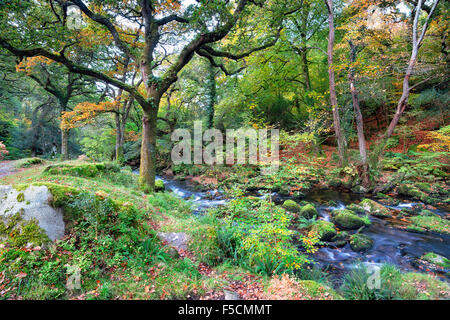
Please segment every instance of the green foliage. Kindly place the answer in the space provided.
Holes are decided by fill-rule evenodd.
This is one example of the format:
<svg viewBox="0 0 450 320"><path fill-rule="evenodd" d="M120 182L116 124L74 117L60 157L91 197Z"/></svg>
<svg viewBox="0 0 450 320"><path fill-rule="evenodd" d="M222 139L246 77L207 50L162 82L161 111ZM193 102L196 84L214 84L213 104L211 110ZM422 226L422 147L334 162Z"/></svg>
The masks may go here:
<svg viewBox="0 0 450 320"><path fill-rule="evenodd" d="M226 252L227 256L234 256L239 255L244 258L248 267L252 268L256 271L269 275L276 273L290 271L301 268L309 260L304 256L299 254L292 243L293 231L288 228L292 222L292 216L286 213L284 209L264 200L257 200L242 197L230 201L224 208L217 209L216 215L220 216L225 213L227 214L223 219L223 225L220 229L220 240L222 252Z"/></svg>
<svg viewBox="0 0 450 320"><path fill-rule="evenodd" d="M86 156L95 161L107 161L111 160L114 154L115 150L115 136L109 131L103 131L97 132L85 132L86 136L80 141L82 147L82 151L86 154Z"/></svg>
<svg viewBox="0 0 450 320"><path fill-rule="evenodd" d="M340 289L345 298L355 300L387 300L391 299L400 300L428 300L445 298L449 296L449 287L447 283L439 280L432 275L416 273L403 273L396 267L392 265L386 264L379 267L379 279L376 278L377 268L368 269L367 265L359 264L344 277L344 281ZM379 281L377 286L377 280Z"/></svg>
<svg viewBox="0 0 450 320"><path fill-rule="evenodd" d="M397 170L403 174L405 179L414 179L426 181L434 181L438 178L444 178L448 177L447 166L441 159L447 157L449 153L443 152L427 152L429 151L417 152L410 151L406 154L392 153L386 153L386 157L384 158L382 163L385 168Z"/></svg>

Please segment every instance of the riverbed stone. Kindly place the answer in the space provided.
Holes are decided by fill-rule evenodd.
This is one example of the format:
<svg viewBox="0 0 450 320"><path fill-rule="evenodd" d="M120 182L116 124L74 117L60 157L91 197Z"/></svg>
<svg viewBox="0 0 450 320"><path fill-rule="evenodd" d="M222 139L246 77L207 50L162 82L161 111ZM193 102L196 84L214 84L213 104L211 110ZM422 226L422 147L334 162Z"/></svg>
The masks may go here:
<svg viewBox="0 0 450 320"><path fill-rule="evenodd" d="M357 193L362 194L368 193L368 189L360 185L357 185L353 187L352 186L351 190L353 193Z"/></svg>
<svg viewBox="0 0 450 320"><path fill-rule="evenodd" d="M433 252L428 252L421 257L421 260L427 261L428 262L446 269L450 269L450 260L445 257L440 255Z"/></svg>
<svg viewBox="0 0 450 320"><path fill-rule="evenodd" d="M335 228L335 225L331 222L323 220L317 220L313 225L311 229L311 231L317 233L321 241L331 241L331 239L335 236L336 236L337 232Z"/></svg>
<svg viewBox="0 0 450 320"><path fill-rule="evenodd" d="M65 232L65 227L62 209L58 208L53 208L51 204L54 198L46 186L31 186L19 191L12 186L8 185L4 186L0 186L0 221L5 225L11 224L11 219L20 220L17 225L21 233L33 227L31 225L33 221L43 230L50 240L54 241L63 237Z"/></svg>
<svg viewBox="0 0 450 320"><path fill-rule="evenodd" d="M365 251L369 249L373 246L374 241L368 236L364 234L357 233L350 236L350 240L349 242L352 249L353 250L357 252Z"/></svg>
<svg viewBox="0 0 450 320"><path fill-rule="evenodd" d="M308 219L311 219L317 216L318 214L317 210L314 206L313 204L308 203L301 208L299 213L300 215L301 216Z"/></svg>
<svg viewBox="0 0 450 320"><path fill-rule="evenodd" d="M369 213L374 216L381 217L389 217L392 215L389 209L378 203L370 199L363 199L359 204L359 206Z"/></svg>
<svg viewBox="0 0 450 320"><path fill-rule="evenodd" d="M284 201L283 205L282 206L285 210L291 212L296 213L300 212L301 207L300 207L299 203L298 205L295 201L289 199L289 200Z"/></svg>
<svg viewBox="0 0 450 320"><path fill-rule="evenodd" d="M334 210L332 213L332 219L335 224L340 227L344 229L357 229L359 228L370 224L370 221L368 219L364 219L355 214L351 211L346 209L341 209L343 210Z"/></svg>

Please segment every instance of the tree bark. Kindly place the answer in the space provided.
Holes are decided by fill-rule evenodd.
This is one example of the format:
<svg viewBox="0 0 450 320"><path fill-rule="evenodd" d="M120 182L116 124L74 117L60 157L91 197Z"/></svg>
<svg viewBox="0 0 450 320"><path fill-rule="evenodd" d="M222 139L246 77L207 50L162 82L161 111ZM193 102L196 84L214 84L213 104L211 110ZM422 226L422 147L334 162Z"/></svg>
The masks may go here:
<svg viewBox="0 0 450 320"><path fill-rule="evenodd" d="M68 148L68 130L64 129L61 129L61 154L62 160L67 160L69 159Z"/></svg>
<svg viewBox="0 0 450 320"><path fill-rule="evenodd" d="M208 128L213 128L214 124L215 105L216 99L216 88L215 73L214 66L210 63L209 62L208 69L208 97L207 118L207 124Z"/></svg>
<svg viewBox="0 0 450 320"><path fill-rule="evenodd" d="M367 159L366 150L366 144L364 132L363 117L360 108L358 96L358 92L356 86L354 75L354 70L352 66L350 66L348 76L352 98L352 102L354 107L357 130L358 141L361 160L362 164L366 164ZM356 60L356 49L353 43L349 40L350 50L350 62L353 64Z"/></svg>
<svg viewBox="0 0 450 320"><path fill-rule="evenodd" d="M152 108L151 110L147 111L144 110L144 114L142 120L143 127L142 130L142 140L140 160L140 171L139 184L141 189L145 192L149 192L154 190L155 183L156 167L156 132L157 118L158 108Z"/></svg>
<svg viewBox="0 0 450 320"><path fill-rule="evenodd" d="M329 34L327 54L328 54L328 60L329 82L330 100L332 108L334 128L336 136L338 146L339 162L339 166L344 166L346 162L345 155L345 143L344 138L341 131L340 122L339 110L337 100L335 85L335 77L333 61L334 36L334 25L333 4L333 0L325 0L328 9L329 17Z"/></svg>
<svg viewBox="0 0 450 320"><path fill-rule="evenodd" d="M350 88L355 115L357 131L359 150L360 154L361 162L357 167L359 176L361 180L364 187L370 187L371 181L370 183L369 167L367 163L366 142L364 132L363 117L361 112L359 103L358 92L356 88L353 65L352 65L356 60L356 49L352 41L349 41L350 51L350 64L348 76Z"/></svg>
<svg viewBox="0 0 450 320"><path fill-rule="evenodd" d="M117 112L113 115L115 115L116 131L115 151L115 158L116 162L121 163L123 160L123 153L122 136L123 134L122 129L122 125L120 116L119 112Z"/></svg>

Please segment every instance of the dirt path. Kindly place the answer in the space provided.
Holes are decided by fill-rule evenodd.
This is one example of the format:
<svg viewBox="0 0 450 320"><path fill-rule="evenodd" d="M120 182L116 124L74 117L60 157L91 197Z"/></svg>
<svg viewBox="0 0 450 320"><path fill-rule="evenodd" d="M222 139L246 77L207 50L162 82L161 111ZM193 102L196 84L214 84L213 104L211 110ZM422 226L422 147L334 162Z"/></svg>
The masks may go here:
<svg viewBox="0 0 450 320"><path fill-rule="evenodd" d="M16 170L15 165L15 161L2 161L4 162L0 162L0 177L3 177L11 174L15 172Z"/></svg>

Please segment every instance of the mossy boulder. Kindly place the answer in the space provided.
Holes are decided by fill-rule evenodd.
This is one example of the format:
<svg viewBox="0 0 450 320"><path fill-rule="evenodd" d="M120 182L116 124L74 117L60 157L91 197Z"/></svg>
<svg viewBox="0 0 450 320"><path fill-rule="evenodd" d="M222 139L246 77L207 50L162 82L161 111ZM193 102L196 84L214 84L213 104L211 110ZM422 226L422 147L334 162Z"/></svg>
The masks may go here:
<svg viewBox="0 0 450 320"><path fill-rule="evenodd" d="M392 215L389 209L378 203L370 199L363 199L359 204L360 208L361 207L367 212L374 216L381 217L388 217L392 216Z"/></svg>
<svg viewBox="0 0 450 320"><path fill-rule="evenodd" d="M357 204L353 203L349 204L346 208L348 210L350 210L354 212L354 213L358 213L361 214L365 212L364 208Z"/></svg>
<svg viewBox="0 0 450 320"><path fill-rule="evenodd" d="M421 258L421 260L423 260L435 265L439 266L446 269L450 269L450 260L446 258L445 257L432 252L431 252L424 254Z"/></svg>
<svg viewBox="0 0 450 320"><path fill-rule="evenodd" d="M397 194L405 196L411 198L416 199L428 204L434 204L440 200L436 199L430 196L426 193L420 190L420 189L413 185L407 184L403 184L405 185L400 185L397 189Z"/></svg>
<svg viewBox="0 0 450 320"><path fill-rule="evenodd" d="M25 185L20 191L11 186L0 186L0 216L0 232L9 236L11 242L19 246L25 245L27 241L36 245L40 245L50 238L52 240L59 239L64 236L65 226L62 210L52 207L53 195L46 186ZM46 233L46 238L41 235Z"/></svg>
<svg viewBox="0 0 450 320"><path fill-rule="evenodd" d="M322 220L317 220L313 225L311 229L311 231L315 232L319 237L321 241L331 241L331 239L335 236L336 236L337 232L333 223L328 221Z"/></svg>
<svg viewBox="0 0 450 320"><path fill-rule="evenodd" d="M41 246L50 242L50 240L43 229L39 226L39 222L33 218L24 219L23 215L24 211L22 210L11 216L7 217L0 217L0 243L2 242L6 243L10 246L16 247L37 246Z"/></svg>
<svg viewBox="0 0 450 320"><path fill-rule="evenodd" d="M163 181L160 179L156 179L155 182L155 191L163 191L165 190L165 186Z"/></svg>
<svg viewBox="0 0 450 320"><path fill-rule="evenodd" d="M354 193L363 194L368 193L368 189L360 185L357 185L353 187L352 186L351 191Z"/></svg>
<svg viewBox="0 0 450 320"><path fill-rule="evenodd" d="M373 242L374 242L369 236L362 234L358 233L350 236L350 238L349 242L352 249L353 250L357 252L365 251L369 249L373 246Z"/></svg>
<svg viewBox="0 0 450 320"><path fill-rule="evenodd" d="M429 210L425 209L424 209L419 212L419 215L423 216L438 217L439 217L439 215Z"/></svg>
<svg viewBox="0 0 450 320"><path fill-rule="evenodd" d="M301 207L299 214L301 216L308 219L311 219L317 216L318 214L318 212L314 205L309 203Z"/></svg>
<svg viewBox="0 0 450 320"><path fill-rule="evenodd" d="M414 216L410 218L410 225L408 226L408 230L420 232L433 232L445 234L450 234L450 221L442 218L438 216L425 216L417 215L419 216Z"/></svg>
<svg viewBox="0 0 450 320"><path fill-rule="evenodd" d="M352 212L352 211L345 209L341 210L334 210L332 213L332 219L335 224L340 227L344 229L357 229L364 226L370 225L370 220L366 217L362 218Z"/></svg>
<svg viewBox="0 0 450 320"><path fill-rule="evenodd" d="M344 247L347 243L349 236L348 232L344 231L340 231L331 239L331 243L332 241L334 245L336 247Z"/></svg>
<svg viewBox="0 0 450 320"><path fill-rule="evenodd" d="M341 231L337 233L332 239L332 241L338 241L347 240L349 237L349 233L346 231Z"/></svg>
<svg viewBox="0 0 450 320"><path fill-rule="evenodd" d="M282 205L283 208L287 211L291 212L296 213L300 212L301 206L294 201L292 200L286 200Z"/></svg>

